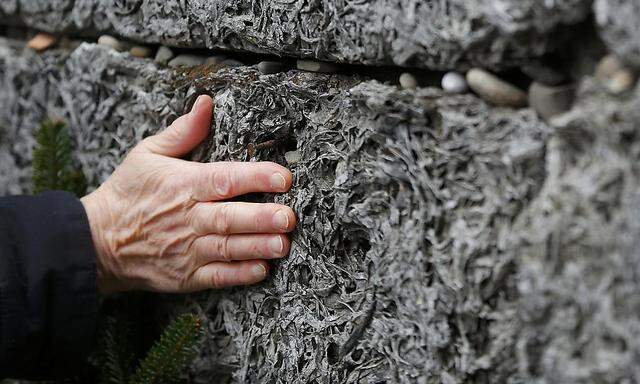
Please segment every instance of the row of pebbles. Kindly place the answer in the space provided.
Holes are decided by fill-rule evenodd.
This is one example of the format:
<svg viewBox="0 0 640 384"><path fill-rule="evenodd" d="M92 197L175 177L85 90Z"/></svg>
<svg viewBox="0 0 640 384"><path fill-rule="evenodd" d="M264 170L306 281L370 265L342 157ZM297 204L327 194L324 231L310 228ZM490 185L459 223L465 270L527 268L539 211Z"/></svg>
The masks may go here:
<svg viewBox="0 0 640 384"><path fill-rule="evenodd" d="M521 68L522 72L533 80L526 91L493 73L480 68L474 68L463 74L456 72L447 72L441 79L441 88L449 94L460 94L472 91L488 103L500 107L520 108L531 107L546 121L571 109L575 98L576 86L567 77L550 67L531 63ZM638 76L614 55L608 55L600 60L595 72L595 79L612 95L622 95L634 88ZM243 66L243 62L220 55L205 57L188 53L176 55L169 47L161 46L155 51L154 62L173 68L215 64L228 67ZM120 52L128 51L132 56L140 58L152 58L155 50L147 46L133 45L109 35L103 35L98 40L98 44L109 47ZM332 63L301 59L296 61L296 69L304 71L322 73L336 73L340 71L340 65ZM28 46L37 51L43 51L61 42L56 36L45 33L38 33L28 42ZM263 74L274 74L287 70L288 66L278 61L263 61L257 64L257 69ZM411 90L419 87L419 81L413 74L406 72L400 75L398 79L399 86L403 89Z"/></svg>
<svg viewBox="0 0 640 384"><path fill-rule="evenodd" d="M212 65L214 64L229 67L234 67L243 66L244 63L221 54L208 57L186 53L176 55L171 48L164 46L160 46L155 52L155 56L152 48L138 45L131 46L127 43L108 35L103 35L98 40L98 44L109 47L120 52L127 51L134 57L143 58L150 58L154 55L154 60L157 64L164 65L172 68L187 67L192 67L202 65Z"/></svg>
<svg viewBox="0 0 640 384"><path fill-rule="evenodd" d="M576 89L576 84L565 76L551 68L538 65L530 65L521 68L523 73L533 79L527 92L492 73L480 68L473 68L464 75L456 72L449 72L442 77L441 86L445 91L451 94L466 93L469 89L487 102L496 106L516 108L524 108L528 106L534 109L542 119L548 120L571 109L575 99ZM621 60L614 55L607 55L600 60L595 72L595 78L609 94L616 96L623 95L635 87L638 77L636 73L625 65ZM403 73L398 80L401 88L408 89L415 89L419 85L417 80L411 73Z"/></svg>

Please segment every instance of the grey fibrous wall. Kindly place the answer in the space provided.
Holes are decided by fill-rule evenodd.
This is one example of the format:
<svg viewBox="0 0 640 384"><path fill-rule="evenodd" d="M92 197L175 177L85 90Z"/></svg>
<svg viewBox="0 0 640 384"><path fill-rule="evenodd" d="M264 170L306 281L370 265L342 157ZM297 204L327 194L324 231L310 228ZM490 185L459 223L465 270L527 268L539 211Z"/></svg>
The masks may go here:
<svg viewBox="0 0 640 384"><path fill-rule="evenodd" d="M577 102L570 112L545 123L530 109L493 108L472 94L449 95L436 88L405 90L356 75L324 75L293 70L263 76L252 66L225 68L210 66L172 70L88 42L73 51L58 48L39 55L24 49L21 41L4 40L0 42L0 194L28 192L31 133L44 116L60 116L69 122L78 150L77 159L94 186L104 180L139 139L163 127L187 109L197 94L208 93L215 97L216 111L210 138L191 157L196 161L269 160L289 166L295 175L293 191L283 195L250 197L292 205L299 218L290 256L276 265L271 280L258 286L193 295L180 304L167 305L166 311L187 307L203 314L208 336L188 374L191 382L357 383L376 382L427 383L529 383L638 382L640 283L640 200L637 165L640 154L640 88L614 97L589 76L580 80ZM514 16L517 2L479 2L494 24L508 30L503 12ZM576 5L556 1L555 19L573 23L583 18ZM538 13L520 12L521 25L534 25ZM596 17L610 46L614 45L606 19ZM284 153L299 150L301 161L288 165ZM632 64L632 47L619 52ZM612 12L629 3L609 2Z"/></svg>
<svg viewBox="0 0 640 384"><path fill-rule="evenodd" d="M404 0L385 1L323 0L307 2L200 0L191 1L173 0L1 0L0 17L50 32L71 31L92 35L102 32L110 32L138 41L190 47L220 48L297 57L311 57L323 60L380 65L393 65L437 69L463 68L473 64L491 68L512 65L545 53L553 43L570 34L570 28L562 27L585 19L589 12L591 0L561 0L550 2L531 0L489 0L477 1L455 0L422 1Z"/></svg>

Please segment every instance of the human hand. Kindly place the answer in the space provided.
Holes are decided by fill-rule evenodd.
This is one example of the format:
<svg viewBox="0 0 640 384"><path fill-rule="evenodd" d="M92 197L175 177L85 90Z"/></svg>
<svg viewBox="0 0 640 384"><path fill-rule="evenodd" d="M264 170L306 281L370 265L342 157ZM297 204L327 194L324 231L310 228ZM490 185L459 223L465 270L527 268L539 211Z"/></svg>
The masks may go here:
<svg viewBox="0 0 640 384"><path fill-rule="evenodd" d="M137 289L164 292L186 292L237 285L253 284L267 277L268 265L265 260L282 257L289 253L290 242L286 234L294 229L296 218L290 207L274 204L264 204L223 201L233 197L253 192L285 192L291 188L292 175L286 168L273 163L198 163L179 160L207 137L213 109L212 98L200 95L190 113L179 118L168 128L156 135L146 138L131 151L109 179L95 191L81 199L87 213L97 254L98 287L101 292L106 293Z"/></svg>

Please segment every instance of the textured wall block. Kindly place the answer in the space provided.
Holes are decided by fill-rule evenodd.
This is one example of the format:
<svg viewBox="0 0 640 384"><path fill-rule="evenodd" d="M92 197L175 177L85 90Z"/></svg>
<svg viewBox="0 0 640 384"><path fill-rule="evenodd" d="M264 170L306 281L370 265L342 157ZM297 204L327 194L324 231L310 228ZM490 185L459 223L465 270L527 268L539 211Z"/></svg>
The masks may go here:
<svg viewBox="0 0 640 384"><path fill-rule="evenodd" d="M285 153L298 151L292 191L283 195L250 197L258 201L274 201L291 205L300 218L289 257L275 264L273 277L263 285L192 295L188 304L204 316L208 337L189 373L192 382L379 382L602 382L637 381L638 329L638 239L640 235L637 162L639 150L640 90L622 99L612 99L585 81L576 109L547 127L532 111L493 108L471 95L447 95L436 89L405 90L356 77L290 71L264 77L255 67L217 69L216 65L177 70L158 69L153 62L85 43L72 53L56 50L38 56L9 42L0 43L0 128L0 160L10 158L20 171L29 166L32 130L44 116L56 115L69 121L78 151L78 160L93 183L102 182L136 141L168 124L201 93L212 94L216 103L212 135L192 156L197 161L268 160L286 164ZM7 172L16 168L0 163L0 187L6 186ZM23 187L28 174L18 173Z"/></svg>
<svg viewBox="0 0 640 384"><path fill-rule="evenodd" d="M462 68L471 65L492 68L508 66L545 53L566 34L567 30L558 31L558 27L579 22L588 15L591 0L558 0L553 2L532 0L485 0L481 1L449 0L442 1L384 0L322 0L307 2L277 2L262 0L123 0L0 0L0 24L18 22L50 32L71 32L93 35L105 32L148 43L160 43L179 46L218 48L344 62L440 69Z"/></svg>

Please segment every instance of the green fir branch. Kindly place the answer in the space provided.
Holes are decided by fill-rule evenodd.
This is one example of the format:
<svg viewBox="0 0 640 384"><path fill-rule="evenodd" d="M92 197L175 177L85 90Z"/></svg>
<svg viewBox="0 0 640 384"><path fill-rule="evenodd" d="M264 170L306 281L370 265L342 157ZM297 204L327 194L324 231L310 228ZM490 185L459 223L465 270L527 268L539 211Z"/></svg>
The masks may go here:
<svg viewBox="0 0 640 384"><path fill-rule="evenodd" d="M100 384L127 384L133 372L136 361L136 356L132 344L132 328L130 322L122 318L108 317L106 323L100 345Z"/></svg>
<svg viewBox="0 0 640 384"><path fill-rule="evenodd" d="M182 374L197 352L197 346L202 334L200 319L196 315L190 314L184 314L172 321L165 329L159 340L155 343L141 363L130 382L132 384L162 384L179 383Z"/></svg>
<svg viewBox="0 0 640 384"><path fill-rule="evenodd" d="M49 190L62 190L74 193L79 197L84 195L87 187L86 180L83 173L73 168L72 153L72 143L65 123L59 120L48 119L43 121L40 127L36 133L36 145L33 156L33 192L37 194Z"/></svg>

